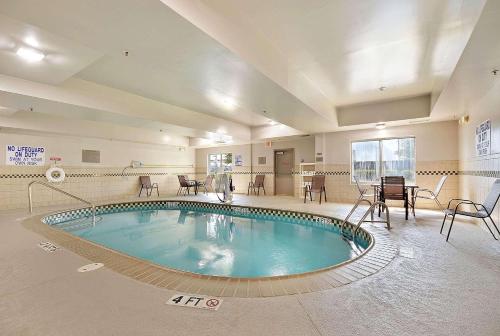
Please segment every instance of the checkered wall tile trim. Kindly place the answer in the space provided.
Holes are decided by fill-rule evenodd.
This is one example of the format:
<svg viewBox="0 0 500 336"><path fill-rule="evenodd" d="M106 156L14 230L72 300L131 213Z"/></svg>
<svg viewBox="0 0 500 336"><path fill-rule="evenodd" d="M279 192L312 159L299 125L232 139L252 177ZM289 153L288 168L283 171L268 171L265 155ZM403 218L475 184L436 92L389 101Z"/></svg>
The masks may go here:
<svg viewBox="0 0 500 336"><path fill-rule="evenodd" d="M184 175L194 174L190 172L188 173L182 172L178 173L156 172L137 172L135 173L127 172L123 174L121 173L70 173L66 174L66 178L91 178L114 177L143 176L149 176ZM28 173L24 174L20 173L21 174L0 174L0 179L15 179L38 178L45 178L45 174L37 173L32 174Z"/></svg>
<svg viewBox="0 0 500 336"><path fill-rule="evenodd" d="M100 215L119 212L136 211L167 210L165 209L177 210L214 212L234 216L266 220L280 220L318 228L339 233L342 225L342 220L336 218L306 213L285 210L242 206L214 203L190 201L152 201L132 202L113 204L109 204L96 207L96 215ZM49 215L43 218L42 222L49 225L54 225L70 221L79 220L83 218L92 216L92 212L90 208L83 208L81 209L71 210ZM368 247L372 240L371 235L362 228L358 233L356 241L364 248ZM352 229L354 226L350 223L346 223ZM77 225L82 225L78 221Z"/></svg>
<svg viewBox="0 0 500 336"><path fill-rule="evenodd" d="M446 170L447 171L423 170L422 171L418 171L415 173L419 176L432 175L447 175L449 176L454 175L458 175L459 173L458 171Z"/></svg>
<svg viewBox="0 0 500 336"><path fill-rule="evenodd" d="M458 174L461 175L478 176L485 177L500 178L500 171L486 171L482 170L484 171L462 171Z"/></svg>

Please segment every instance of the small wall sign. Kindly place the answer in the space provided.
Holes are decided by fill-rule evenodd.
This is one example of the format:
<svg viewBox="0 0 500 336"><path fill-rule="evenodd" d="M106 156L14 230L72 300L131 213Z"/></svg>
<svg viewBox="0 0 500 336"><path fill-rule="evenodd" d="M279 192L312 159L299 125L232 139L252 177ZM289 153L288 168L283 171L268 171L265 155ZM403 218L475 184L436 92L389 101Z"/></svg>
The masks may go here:
<svg viewBox="0 0 500 336"><path fill-rule="evenodd" d="M475 139L476 149L476 155L478 156L489 155L491 151L491 121L487 120L476 127L476 135Z"/></svg>
<svg viewBox="0 0 500 336"><path fill-rule="evenodd" d="M27 146L6 145L6 165L21 166L43 166L45 163L45 147Z"/></svg>

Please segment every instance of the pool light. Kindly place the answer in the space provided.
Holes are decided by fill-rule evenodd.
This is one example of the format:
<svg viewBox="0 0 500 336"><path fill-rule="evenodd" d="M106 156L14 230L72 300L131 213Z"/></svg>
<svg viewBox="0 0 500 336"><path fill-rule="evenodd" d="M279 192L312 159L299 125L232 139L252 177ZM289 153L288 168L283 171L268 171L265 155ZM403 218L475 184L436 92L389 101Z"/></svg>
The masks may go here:
<svg viewBox="0 0 500 336"><path fill-rule="evenodd" d="M24 47L20 47L16 52L17 55L28 62L32 63L33 62L38 62L42 60L45 56L43 53L37 50L30 48Z"/></svg>

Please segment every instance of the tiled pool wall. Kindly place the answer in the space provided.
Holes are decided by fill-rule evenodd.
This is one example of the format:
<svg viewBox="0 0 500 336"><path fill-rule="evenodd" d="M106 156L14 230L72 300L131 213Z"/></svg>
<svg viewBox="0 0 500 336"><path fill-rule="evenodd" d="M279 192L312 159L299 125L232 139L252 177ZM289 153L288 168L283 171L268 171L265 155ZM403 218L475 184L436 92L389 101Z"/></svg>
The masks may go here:
<svg viewBox="0 0 500 336"><path fill-rule="evenodd" d="M202 202L188 201L166 200L164 201L150 201L132 202L109 204L96 207L96 215L119 212L136 211L159 210L164 209L213 212L230 215L250 218L287 220L293 223L299 223L303 225L312 226L336 232L340 234L342 221L336 218L314 214L285 210L243 206L238 206L223 204ZM51 225L93 215L90 208L83 208L81 209L69 210L60 212L43 217L42 220L45 224ZM368 248L372 241L371 235L363 229L359 229L356 235L356 241L362 248ZM353 228L352 224L347 223L347 227L348 233Z"/></svg>
<svg viewBox="0 0 500 336"><path fill-rule="evenodd" d="M206 175L206 167L186 168L151 168L129 169L122 175L123 167L64 167L67 176L65 181L54 185L64 190L94 202L99 202L138 195L139 187L139 175L150 175L152 181L159 184L160 196L165 197L176 195L178 187L177 174L185 174L198 179L204 179ZM28 184L33 180L46 181L45 176L46 167L19 167L1 166L0 171L0 210L11 209L27 208L28 204L27 191ZM439 198L445 204L448 199L459 197L458 166L458 161L424 161L417 163L417 183L420 187L434 189L441 175L445 174L450 175ZM326 185L328 201L332 202L353 203L358 196L356 187L351 183L350 168L348 164L328 165L318 165L317 172L326 174ZM237 193L246 194L249 181L257 174L266 174L265 183L267 195L274 195L274 178L273 167L269 165L253 166L253 176L250 166L244 166L234 167L233 180ZM75 203L72 199L46 188L35 186L34 199L34 207ZM294 167L294 193L297 198L301 193L299 166ZM419 200L417 206L423 208L435 208L433 201Z"/></svg>
<svg viewBox="0 0 500 336"><path fill-rule="evenodd" d="M495 180L500 178L500 154L491 155L472 159L461 163L460 172L459 176L460 180L461 198L470 199L479 202L484 202ZM500 223L500 205L497 205L492 216L496 223Z"/></svg>
<svg viewBox="0 0 500 336"><path fill-rule="evenodd" d="M170 196L176 194L178 187L178 174L194 175L194 168L150 168L128 169L122 174L124 167L96 167L74 166L70 167L62 166L66 173L66 180L61 183L54 183L53 185L77 196L95 202L101 202L114 199L137 196L140 188L139 176L146 175L151 176L151 181L159 184L160 197ZM45 173L49 166L32 167L0 166L0 210L26 208L28 207L28 199L27 192L29 183L36 180L46 182ZM58 192L39 186L34 185L33 199L34 207L69 204L74 204L74 200Z"/></svg>
<svg viewBox="0 0 500 336"><path fill-rule="evenodd" d="M416 165L416 182L419 187L434 190L442 175L447 175L449 176L439 196L440 202L445 203L450 199L459 197L459 177L458 160L446 160L444 161L418 161ZM357 188L351 181L350 164L317 164L317 174L325 174L326 178L325 184L327 192L327 197L329 202L347 203L353 203L358 198L359 194ZM266 175L265 184L267 195L274 195L274 170L273 166L257 165L253 167L253 175L249 174L252 170L250 166L242 166L234 168L233 177L233 181L236 187L236 192L246 194L248 183L258 174L262 174ZM294 195L299 198L302 195L301 188L300 168L297 164L294 169ZM417 203L417 207L424 208L437 209L436 205L433 201L420 199ZM206 176L207 168L204 166L196 166L196 176L201 179ZM392 202L396 205L401 206L401 202ZM387 202L391 205L391 201Z"/></svg>

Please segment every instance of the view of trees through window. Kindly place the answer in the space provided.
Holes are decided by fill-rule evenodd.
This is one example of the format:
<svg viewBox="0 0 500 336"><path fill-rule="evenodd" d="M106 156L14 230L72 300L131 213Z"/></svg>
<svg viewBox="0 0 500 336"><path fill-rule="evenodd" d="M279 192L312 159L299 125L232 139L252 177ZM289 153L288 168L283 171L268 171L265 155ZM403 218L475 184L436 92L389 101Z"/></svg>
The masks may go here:
<svg viewBox="0 0 500 336"><path fill-rule="evenodd" d="M232 169L231 168L233 162L232 153L220 153L218 154L209 154L208 157L208 174L215 174L220 167L224 167L224 171L228 171Z"/></svg>
<svg viewBox="0 0 500 336"><path fill-rule="evenodd" d="M416 154L415 147L415 137L408 138L397 138L352 142L351 149L352 153L351 158L351 167L352 177L357 176L361 182L375 182L382 176L404 176L407 183L415 183L416 171L415 158Z"/></svg>

